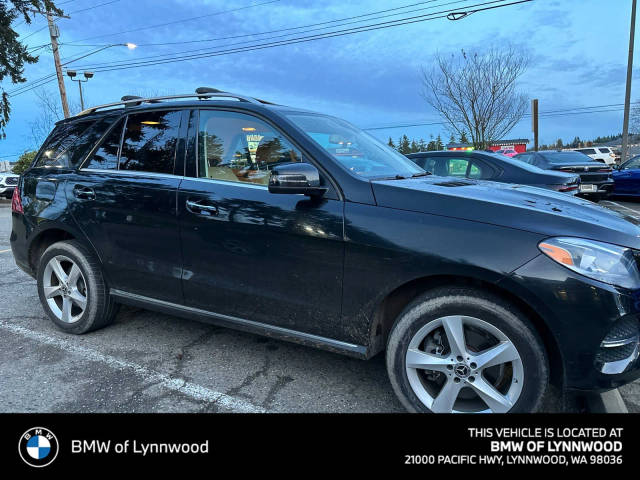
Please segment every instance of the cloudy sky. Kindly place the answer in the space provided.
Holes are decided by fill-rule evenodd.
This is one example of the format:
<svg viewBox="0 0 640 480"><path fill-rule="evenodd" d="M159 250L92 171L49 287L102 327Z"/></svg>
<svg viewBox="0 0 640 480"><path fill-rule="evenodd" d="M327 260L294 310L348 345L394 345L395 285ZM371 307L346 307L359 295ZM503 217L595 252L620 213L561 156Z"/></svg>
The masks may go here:
<svg viewBox="0 0 640 480"><path fill-rule="evenodd" d="M513 45L531 60L519 87L528 97L540 99L540 112L574 111L598 113L557 114L540 119L541 144L551 142L560 137L567 141L577 135L584 139L621 132L631 0L542 0L480 12L458 21L423 16L453 9L462 11L489 0L354 0L58 0L57 4L72 18L59 20L62 63L73 61L67 67L95 71L95 76L85 86L85 105L111 102L126 94L166 94L192 92L196 87L204 85L336 115L363 127L439 122L439 118L421 97L420 67L429 67L436 52L481 51L491 46ZM49 41L46 19L38 18L29 26L16 19L15 25L23 40L40 55L39 63L26 66L25 73L29 83L44 78L42 86L11 97L13 112L4 140L0 140L0 159L16 160L10 156L33 146L29 125L38 114L37 90L58 100L55 78L47 79L54 71L52 52L40 47ZM178 55L213 53L418 16L429 20L349 35L176 62L157 64L157 60ZM405 133L410 137L429 139L430 135L450 136L442 125L370 130L374 135L384 139ZM530 118L526 117L508 136L512 138L531 138ZM70 102L78 105L78 85L65 79ZM139 45L135 50L116 45L74 61L105 46L130 41ZM154 60L153 65L114 69L118 64ZM5 82L1 87L10 92L18 87ZM634 69L634 82L638 77L638 69Z"/></svg>

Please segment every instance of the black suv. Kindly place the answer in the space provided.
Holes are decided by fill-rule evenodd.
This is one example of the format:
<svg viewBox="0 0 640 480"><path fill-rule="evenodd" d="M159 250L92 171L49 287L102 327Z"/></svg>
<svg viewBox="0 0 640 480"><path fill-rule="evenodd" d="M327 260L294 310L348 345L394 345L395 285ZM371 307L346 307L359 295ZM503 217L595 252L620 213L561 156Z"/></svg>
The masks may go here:
<svg viewBox="0 0 640 480"><path fill-rule="evenodd" d="M92 108L57 124L13 195L11 244L17 265L36 278L43 307L53 322L67 333L81 334L111 324L121 303L133 305L298 342L365 359L385 351L391 385L408 411L483 412L536 411L550 381L571 389L609 389L639 377L638 344L640 301L640 229L633 220L569 195L526 186L431 176L417 165L346 122L332 117L206 88L193 95L145 99L127 96L122 102Z"/></svg>

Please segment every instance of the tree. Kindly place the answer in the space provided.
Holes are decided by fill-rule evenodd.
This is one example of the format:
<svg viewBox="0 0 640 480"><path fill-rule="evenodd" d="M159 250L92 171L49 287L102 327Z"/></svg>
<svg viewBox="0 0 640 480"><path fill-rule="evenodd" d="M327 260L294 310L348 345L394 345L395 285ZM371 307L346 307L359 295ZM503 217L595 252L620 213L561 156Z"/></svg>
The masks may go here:
<svg viewBox="0 0 640 480"><path fill-rule="evenodd" d="M396 147L396 146L393 141L391 137L389 137L388 142L388 144L390 147L395 149Z"/></svg>
<svg viewBox="0 0 640 480"><path fill-rule="evenodd" d="M42 12L49 11L57 15L62 14L62 10L57 8L52 0L0 0L0 58L0 84L7 76L12 84L25 83L26 79L23 75L25 63L32 64L38 62L38 57L30 54L27 50L27 46L18 40L18 34L11 26L12 22L18 18L22 18L26 24L30 24L37 11ZM0 138L6 138L5 128L9 121L11 110L8 93L0 86Z"/></svg>
<svg viewBox="0 0 640 480"><path fill-rule="evenodd" d="M64 116L61 104L53 92L41 88L34 91L37 98L36 107L34 110L33 120L28 123L31 131L32 144L33 148L39 148L54 127L56 122L63 119ZM72 115L82 111L79 102L71 102L69 108Z"/></svg>
<svg viewBox="0 0 640 480"><path fill-rule="evenodd" d="M463 143L468 144L469 142L469 141L466 135L466 131L464 129L460 135L460 143Z"/></svg>
<svg viewBox="0 0 640 480"><path fill-rule="evenodd" d="M423 97L440 115L451 131L456 132L461 136L463 132L468 131L475 149L486 149L491 141L502 139L523 117L528 104L527 97L517 91L517 81L526 69L527 59L523 54L510 47L505 48L492 48L481 54L475 53L468 54L463 50L459 56L436 54L435 59L435 66L428 70L423 67Z"/></svg>
<svg viewBox="0 0 640 480"><path fill-rule="evenodd" d="M30 167L36 155L37 151L27 151L22 154L12 169L12 172L19 175L23 173L26 169Z"/></svg>
<svg viewBox="0 0 640 480"><path fill-rule="evenodd" d="M410 141L409 140L406 134L400 138L398 145L398 148L397 148L400 153L405 154L411 153Z"/></svg>

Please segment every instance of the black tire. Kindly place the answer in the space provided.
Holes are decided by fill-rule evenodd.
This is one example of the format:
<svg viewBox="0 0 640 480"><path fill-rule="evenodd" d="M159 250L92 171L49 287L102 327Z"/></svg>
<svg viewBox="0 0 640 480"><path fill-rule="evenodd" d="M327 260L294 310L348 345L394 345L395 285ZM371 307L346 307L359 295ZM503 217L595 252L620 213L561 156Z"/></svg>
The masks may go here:
<svg viewBox="0 0 640 480"><path fill-rule="evenodd" d="M452 315L463 315L477 318L494 326L504 333L516 348L521 358L524 372L524 384L518 399L509 412L534 412L539 409L549 381L549 370L547 356L543 343L524 314L508 302L491 293L468 287L454 286L434 289L422 295L409 304L397 318L387 341L386 359L388 374L395 393L408 411L432 413L413 391L406 372L406 354L410 341L423 326L435 319Z"/></svg>
<svg viewBox="0 0 640 480"><path fill-rule="evenodd" d="M112 323L119 309L119 305L111 297L98 260L90 250L80 243L74 240L67 240L55 243L48 247L40 258L37 274L38 293L44 310L54 323L63 331L74 334L82 334L102 328ZM72 323L66 323L59 319L50 308L45 297L43 283L44 273L47 263L56 255L63 255L69 258L80 268L86 284L86 290L87 306L78 320Z"/></svg>

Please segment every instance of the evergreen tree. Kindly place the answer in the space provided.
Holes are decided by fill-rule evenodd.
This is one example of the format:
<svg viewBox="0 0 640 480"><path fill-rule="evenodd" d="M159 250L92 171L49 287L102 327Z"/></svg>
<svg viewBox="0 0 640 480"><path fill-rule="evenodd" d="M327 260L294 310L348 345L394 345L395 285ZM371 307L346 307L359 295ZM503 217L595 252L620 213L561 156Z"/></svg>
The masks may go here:
<svg viewBox="0 0 640 480"><path fill-rule="evenodd" d="M391 137L389 137L388 142L388 144L390 147L395 149L396 147L396 146L393 141Z"/></svg>
<svg viewBox="0 0 640 480"><path fill-rule="evenodd" d="M444 145L441 138L440 134L439 133L436 139L436 150L442 150L444 149Z"/></svg>
<svg viewBox="0 0 640 480"><path fill-rule="evenodd" d="M463 130L460 136L460 143L463 143L468 144L469 142L469 141L466 135L466 131L464 130Z"/></svg>

